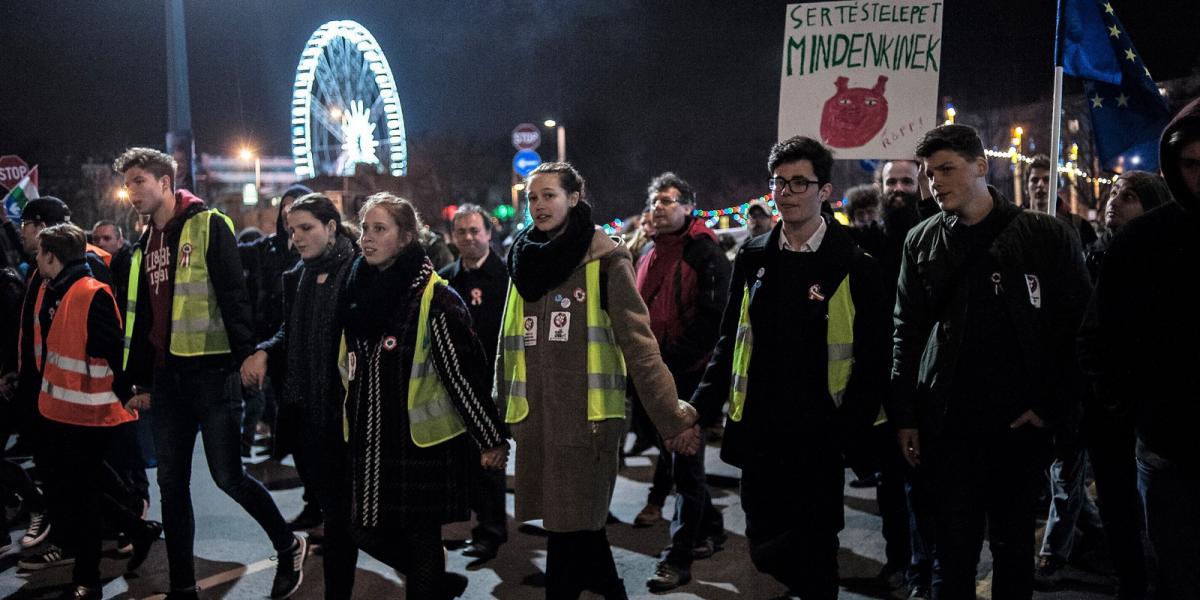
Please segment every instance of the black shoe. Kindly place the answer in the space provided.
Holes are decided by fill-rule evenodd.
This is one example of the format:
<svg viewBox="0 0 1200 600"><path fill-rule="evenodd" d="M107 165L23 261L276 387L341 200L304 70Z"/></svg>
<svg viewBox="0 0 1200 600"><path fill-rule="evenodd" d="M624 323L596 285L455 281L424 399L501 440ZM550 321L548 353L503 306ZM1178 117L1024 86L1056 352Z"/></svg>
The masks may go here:
<svg viewBox="0 0 1200 600"><path fill-rule="evenodd" d="M853 480L849 483L849 487L859 489L876 487L879 483L880 475L878 472L866 477Z"/></svg>
<svg viewBox="0 0 1200 600"><path fill-rule="evenodd" d="M1064 563L1056 557L1044 555L1039 557L1037 565L1034 574L1034 589L1040 591L1052 591L1056 590L1063 579L1063 571Z"/></svg>
<svg viewBox="0 0 1200 600"><path fill-rule="evenodd" d="M132 541L132 550L131 555L126 565L127 571L133 571L140 567L145 561L154 542L158 540L163 531L163 525L156 521L145 521L143 529Z"/></svg>
<svg viewBox="0 0 1200 600"><path fill-rule="evenodd" d="M300 513L287 524L291 531L300 531L315 528L323 523L323 515L321 509L315 505L307 502Z"/></svg>
<svg viewBox="0 0 1200 600"><path fill-rule="evenodd" d="M499 544L498 543L485 540L469 540L462 553L465 556L477 559L482 563L497 557Z"/></svg>
<svg viewBox="0 0 1200 600"><path fill-rule="evenodd" d="M77 585L60 595L58 600L102 600L103 595L100 588Z"/></svg>
<svg viewBox="0 0 1200 600"><path fill-rule="evenodd" d="M452 600L461 596L465 591L468 585L468 578L458 573L445 572L439 583L439 597L443 600Z"/></svg>
<svg viewBox="0 0 1200 600"><path fill-rule="evenodd" d="M669 591L687 583L691 580L690 569L673 565L666 561L658 562L655 574L647 580L647 586L650 591L655 593Z"/></svg>
<svg viewBox="0 0 1200 600"><path fill-rule="evenodd" d="M75 562L75 557L62 549L54 545L50 545L43 552L26 558L21 560L17 563L19 568L27 570L40 570L55 567L71 565Z"/></svg>
<svg viewBox="0 0 1200 600"><path fill-rule="evenodd" d="M303 566L307 553L307 539L303 536L296 533L294 545L287 550L279 552L277 568L273 583L270 597L274 599L283 599L291 597L298 589L303 579Z"/></svg>

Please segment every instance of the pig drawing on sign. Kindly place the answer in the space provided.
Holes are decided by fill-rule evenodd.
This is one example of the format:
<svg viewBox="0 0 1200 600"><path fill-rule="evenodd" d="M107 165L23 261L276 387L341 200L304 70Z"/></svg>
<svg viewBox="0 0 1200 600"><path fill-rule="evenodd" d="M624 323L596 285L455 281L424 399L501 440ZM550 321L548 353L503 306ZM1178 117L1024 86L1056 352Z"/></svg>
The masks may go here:
<svg viewBox="0 0 1200 600"><path fill-rule="evenodd" d="M853 148L863 146L882 130L887 121L888 113L888 103L884 94L887 77L880 74L874 88L848 88L848 77L838 77L835 82L837 92L824 103L820 126L820 134L824 143L836 148Z"/></svg>

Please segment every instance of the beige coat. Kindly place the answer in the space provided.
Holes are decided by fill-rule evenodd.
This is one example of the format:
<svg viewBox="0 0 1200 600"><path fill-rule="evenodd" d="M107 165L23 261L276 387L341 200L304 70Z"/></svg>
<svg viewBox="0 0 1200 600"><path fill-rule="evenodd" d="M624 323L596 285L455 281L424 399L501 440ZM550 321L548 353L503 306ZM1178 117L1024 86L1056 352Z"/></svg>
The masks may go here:
<svg viewBox="0 0 1200 600"><path fill-rule="evenodd" d="M516 442L515 466L516 474L515 512L517 521L543 519L545 529L558 532L601 529L605 523L618 469L620 443L627 426L627 418L592 422L587 421L586 304L601 299L586 297L585 263L600 259L602 272L607 274L607 308L618 345L623 351L627 369L653 423L664 436L670 437L689 427L697 419L692 406L678 399L672 376L661 359L657 343L651 331L647 310L635 286L631 256L624 244L597 230L586 256L567 280L537 300L524 303L525 317L537 317L536 343L526 346L528 417L510 427ZM548 340L554 312L570 313L567 341ZM506 392L501 383L504 371L503 350L498 351L496 374L501 406Z"/></svg>

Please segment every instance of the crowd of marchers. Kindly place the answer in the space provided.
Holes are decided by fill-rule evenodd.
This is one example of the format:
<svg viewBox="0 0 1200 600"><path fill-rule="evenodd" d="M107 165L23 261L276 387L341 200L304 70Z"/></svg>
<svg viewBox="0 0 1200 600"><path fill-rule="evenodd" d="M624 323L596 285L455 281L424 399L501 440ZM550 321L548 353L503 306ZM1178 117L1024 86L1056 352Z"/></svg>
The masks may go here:
<svg viewBox="0 0 1200 600"><path fill-rule="evenodd" d="M153 148L131 148L113 162L143 225L136 241L106 220L86 231L71 222L69 206L52 196L29 200L17 225L5 217L0 243L2 437L10 459L0 460L0 495L19 501L25 534L2 544L29 571L71 565L70 600L101 598L100 548L109 536L137 571L164 532L171 600L198 598L190 481L197 433L214 482L257 522L279 558L270 596L287 599L301 587L310 541L320 541L325 599L351 598L359 550L401 573L409 598L455 598L466 592L467 577L447 570L441 525L476 518L462 554L486 562L508 541L505 469L515 440L515 521L536 521L546 533L545 596L627 598L627 584L619 576L604 528L623 457L658 447L652 485L634 527L654 526L674 494L670 539L645 587L660 593L688 585L694 563L722 550L728 534L705 477L705 449L718 443L722 461L740 468L740 497L751 564L804 600L836 598L846 467L876 491L887 555L877 585L913 598L973 599L983 541L991 546L993 598L1030 598L1035 589L1054 590L1083 554L1105 554L1119 599L1200 598L1200 451L1196 439L1200 320L1186 268L1195 263L1200 219L1200 105L1188 105L1161 134L1160 173L1123 171L1109 187L1098 227L1064 209L1048 215L1051 163L1039 157L1027 169L1028 208L1018 207L991 185L982 141L971 127L949 124L929 130L907 156L884 162L875 182L850 189L841 219L830 208L834 154L818 140L795 136L772 146L766 160L771 203L752 202L741 242L705 224L693 186L671 171L650 181L645 212L618 238L596 226L583 176L570 163L543 163L525 179L529 222L498 249L492 239L495 222L480 206L464 205L453 217L449 245L429 228L411 202L384 191L370 197L350 224L332 199L296 184L282 196L275 234L240 242L231 219L176 184L177 161ZM292 453L304 488L305 509L290 522L242 462L261 430L269 431L274 459ZM148 520L150 467L156 468L162 522ZM1039 510L1046 516L1040 547L1034 543ZM321 525L319 540L302 533Z"/></svg>

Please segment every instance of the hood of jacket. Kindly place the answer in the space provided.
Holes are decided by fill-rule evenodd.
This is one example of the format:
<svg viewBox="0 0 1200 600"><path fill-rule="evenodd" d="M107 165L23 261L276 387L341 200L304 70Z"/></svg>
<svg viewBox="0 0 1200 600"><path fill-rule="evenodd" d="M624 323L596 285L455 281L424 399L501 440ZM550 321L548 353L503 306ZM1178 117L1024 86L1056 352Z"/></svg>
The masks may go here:
<svg viewBox="0 0 1200 600"><path fill-rule="evenodd" d="M1200 141L1200 98L1197 98L1184 107L1172 120L1164 130L1160 140L1160 163L1162 173L1176 201L1191 213L1195 213L1200 203L1200 199L1188 189L1180 171L1180 161L1179 152L1182 148L1174 150L1170 147L1170 138L1178 131L1185 130L1192 136L1188 143Z"/></svg>
<svg viewBox="0 0 1200 600"><path fill-rule="evenodd" d="M176 206L175 214L168 222L164 230L169 236L181 230L185 221L192 216L208 208L204 201L187 190L180 189L175 192ZM146 227L137 243L144 248L154 226Z"/></svg>

